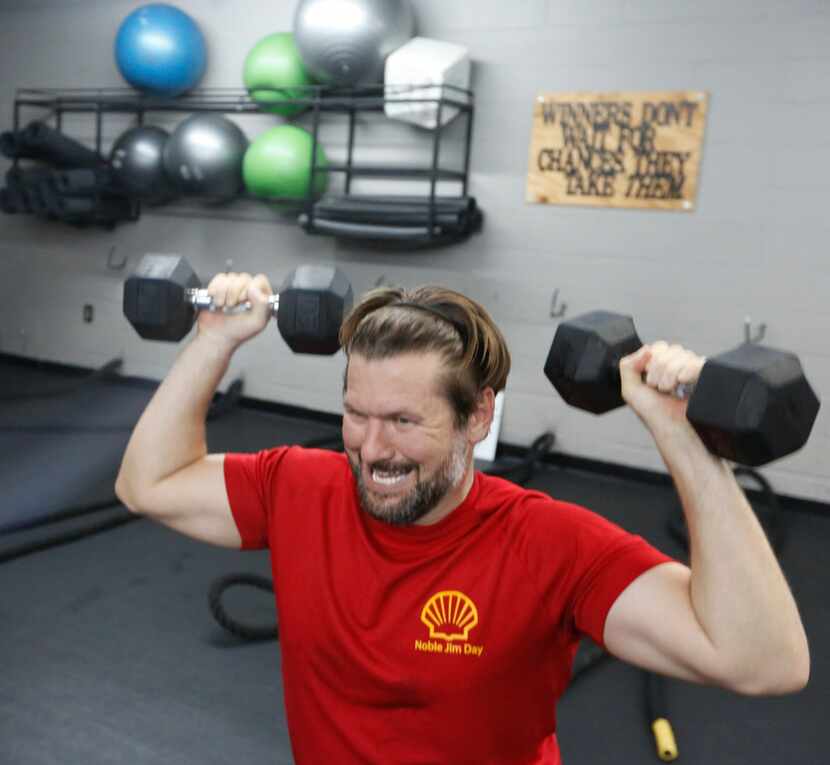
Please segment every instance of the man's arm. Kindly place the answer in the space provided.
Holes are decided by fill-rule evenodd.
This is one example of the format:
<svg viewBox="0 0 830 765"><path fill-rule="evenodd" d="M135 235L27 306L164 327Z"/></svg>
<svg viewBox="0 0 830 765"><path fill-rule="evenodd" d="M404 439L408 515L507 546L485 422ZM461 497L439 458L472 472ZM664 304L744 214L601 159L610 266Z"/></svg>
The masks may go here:
<svg viewBox="0 0 830 765"><path fill-rule="evenodd" d="M269 314L267 303L270 288L264 276L253 280L249 275L226 274L214 279L208 289L218 306L233 306L248 298L255 306L248 314L235 316L201 312L197 336L183 351L151 400L138 422L129 441L115 485L116 494L130 510L145 515L187 535L216 545L240 548L241 539L231 512L224 481L224 454L208 455L205 420L212 396L228 368L234 349L266 326Z"/></svg>
<svg viewBox="0 0 830 765"><path fill-rule="evenodd" d="M789 693L805 687L809 677L809 648L796 603L761 526L727 463L708 452L685 417L686 403L665 394L681 382L692 382L699 374L703 360L677 348L658 344L644 348L620 364L625 398L649 428L676 485L685 514L690 544L690 569L678 564L663 564L643 574L622 593L608 613L604 636L608 650L621 658L652 670L694 681L718 684L740 693L757 694ZM640 378L643 372L649 373L645 382Z"/></svg>

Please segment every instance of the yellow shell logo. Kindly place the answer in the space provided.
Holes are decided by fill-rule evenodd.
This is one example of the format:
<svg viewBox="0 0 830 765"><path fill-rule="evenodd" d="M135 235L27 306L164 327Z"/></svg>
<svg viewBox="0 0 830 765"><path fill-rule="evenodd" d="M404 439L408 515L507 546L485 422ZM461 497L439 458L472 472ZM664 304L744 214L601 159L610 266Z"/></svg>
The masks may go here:
<svg viewBox="0 0 830 765"><path fill-rule="evenodd" d="M442 591L432 596L423 608L421 614L421 621L429 628L430 638L435 639L441 638L448 641L459 640L467 640L470 630L478 624L478 615L476 607L469 597L459 591Z"/></svg>

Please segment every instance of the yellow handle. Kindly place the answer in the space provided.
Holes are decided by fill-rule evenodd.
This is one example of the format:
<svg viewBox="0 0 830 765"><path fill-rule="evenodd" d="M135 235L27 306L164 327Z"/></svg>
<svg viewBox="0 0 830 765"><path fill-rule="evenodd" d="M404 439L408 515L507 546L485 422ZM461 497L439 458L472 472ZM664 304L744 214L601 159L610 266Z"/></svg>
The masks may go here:
<svg viewBox="0 0 830 765"><path fill-rule="evenodd" d="M652 730L654 735L657 748L657 753L660 759L665 762L669 762L675 760L678 756L678 750L671 724L664 718L659 718L652 723Z"/></svg>

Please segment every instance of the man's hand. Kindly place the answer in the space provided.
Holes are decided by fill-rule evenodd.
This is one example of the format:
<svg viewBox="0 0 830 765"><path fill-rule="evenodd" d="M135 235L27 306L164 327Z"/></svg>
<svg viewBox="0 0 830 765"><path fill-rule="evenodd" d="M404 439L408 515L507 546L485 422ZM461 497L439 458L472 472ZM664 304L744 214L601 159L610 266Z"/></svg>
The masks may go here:
<svg viewBox="0 0 830 765"><path fill-rule="evenodd" d="M233 349L260 332L266 327L271 316L268 300L273 291L266 276L259 274L254 277L246 273L220 273L213 278L207 289L213 300L217 310L213 312L205 310L200 311L198 318L198 332L200 336L207 337ZM223 313L221 309L230 309L249 301L252 307L250 311L234 314Z"/></svg>
<svg viewBox="0 0 830 765"><path fill-rule="evenodd" d="M688 401L672 395L679 384L694 385L698 379L706 359L678 345L670 345L662 341L648 345L644 345L637 352L623 358L619 364L623 398L652 432L664 432L668 429L680 428L693 430L686 419Z"/></svg>

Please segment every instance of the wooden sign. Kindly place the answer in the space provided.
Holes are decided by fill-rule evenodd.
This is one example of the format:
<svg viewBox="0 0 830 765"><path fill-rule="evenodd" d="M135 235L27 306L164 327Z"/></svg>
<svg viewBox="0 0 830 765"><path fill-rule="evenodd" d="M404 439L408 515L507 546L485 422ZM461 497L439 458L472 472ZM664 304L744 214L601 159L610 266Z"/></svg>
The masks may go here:
<svg viewBox="0 0 830 765"><path fill-rule="evenodd" d="M538 96L534 108L526 197L528 202L625 208L653 208L690 211L695 205L708 98L703 92L684 91L680 92L554 93Z"/></svg>

